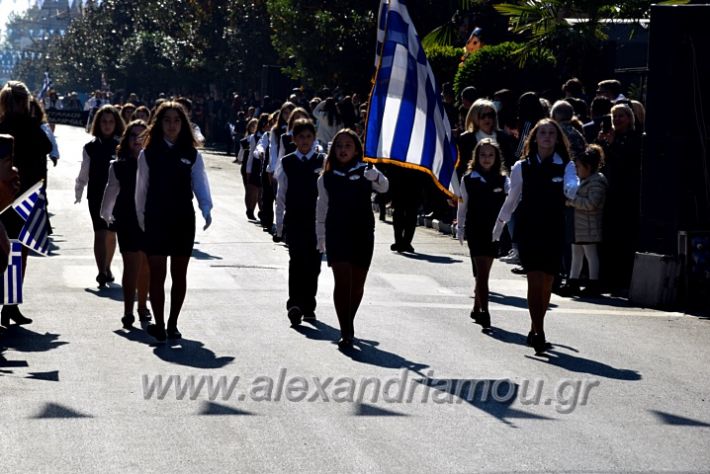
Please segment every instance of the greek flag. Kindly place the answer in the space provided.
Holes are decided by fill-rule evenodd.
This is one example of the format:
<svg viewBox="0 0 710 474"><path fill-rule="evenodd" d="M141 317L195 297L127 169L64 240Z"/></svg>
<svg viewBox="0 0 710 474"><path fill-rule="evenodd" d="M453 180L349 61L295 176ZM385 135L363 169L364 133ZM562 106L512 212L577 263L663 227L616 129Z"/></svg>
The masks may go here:
<svg viewBox="0 0 710 474"><path fill-rule="evenodd" d="M47 256L49 247L49 223L46 208L46 199L43 186L39 191L38 197L27 218L24 226L20 233L18 240L27 247L43 255Z"/></svg>
<svg viewBox="0 0 710 474"><path fill-rule="evenodd" d="M27 221L31 212L40 196L44 182L42 179L26 191L13 202L12 206L17 213L26 221Z"/></svg>
<svg viewBox="0 0 710 474"><path fill-rule="evenodd" d="M13 240L11 242L11 249L8 261L8 266L0 282L2 293L2 305L14 305L22 303L22 258L21 254L22 246L20 242Z"/></svg>
<svg viewBox="0 0 710 474"><path fill-rule="evenodd" d="M389 6L389 0L381 0L381 2L378 14L378 18L377 25L378 23L377 38L375 60L375 68L379 68L382 51L384 45L385 35L385 29L386 25L387 13Z"/></svg>
<svg viewBox="0 0 710 474"><path fill-rule="evenodd" d="M368 110L365 141L365 154L369 161L383 162L421 170L431 175L440 189L451 196L458 195L458 179L453 179L457 154L450 125L443 107L440 91L408 12L405 0L390 0L387 7L384 0L381 5L386 8L386 18L384 22L384 39Z"/></svg>

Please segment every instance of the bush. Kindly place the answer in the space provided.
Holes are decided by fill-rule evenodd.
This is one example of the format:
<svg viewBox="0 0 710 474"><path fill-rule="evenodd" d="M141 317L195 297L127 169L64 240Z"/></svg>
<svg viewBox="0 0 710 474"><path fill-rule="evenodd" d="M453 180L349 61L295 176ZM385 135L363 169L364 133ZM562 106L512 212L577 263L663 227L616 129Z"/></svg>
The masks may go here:
<svg viewBox="0 0 710 474"><path fill-rule="evenodd" d="M452 46L433 46L424 49L435 76L440 85L447 82L453 82L463 53L462 48L456 48Z"/></svg>
<svg viewBox="0 0 710 474"><path fill-rule="evenodd" d="M513 42L506 42L497 45L485 46L475 53L469 56L463 64L458 69L454 82L455 91L458 96L465 87L474 86L481 96L491 97L498 90L506 88L512 90L518 94L531 90L541 92L558 87L555 66L555 60L551 53L540 53L530 56L522 67L517 52L523 45Z"/></svg>

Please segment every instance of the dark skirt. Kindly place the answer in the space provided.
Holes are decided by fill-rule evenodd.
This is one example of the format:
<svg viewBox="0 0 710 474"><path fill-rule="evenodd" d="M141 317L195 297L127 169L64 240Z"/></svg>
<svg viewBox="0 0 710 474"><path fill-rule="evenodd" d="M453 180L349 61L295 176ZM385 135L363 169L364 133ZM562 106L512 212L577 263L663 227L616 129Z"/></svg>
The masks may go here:
<svg viewBox="0 0 710 474"><path fill-rule="evenodd" d="M498 256L498 242L492 242L492 231L486 234L476 233L466 236L471 257L490 257L494 258Z"/></svg>
<svg viewBox="0 0 710 474"><path fill-rule="evenodd" d="M158 218L152 219L146 216L145 223L145 251L148 256L191 256L194 244L195 232L195 215L193 213L188 216L183 215L176 219L166 218Z"/></svg>
<svg viewBox="0 0 710 474"><path fill-rule="evenodd" d="M102 230L116 231L115 226L111 225L109 226L104 219L101 218L100 213L101 204L101 200L89 199L88 201L91 218L94 232Z"/></svg>
<svg viewBox="0 0 710 474"><path fill-rule="evenodd" d="M326 257L329 266L335 263L347 263L364 268L369 268L371 263L374 250L374 235L351 237L347 237L341 234L336 238L328 238L326 235Z"/></svg>
<svg viewBox="0 0 710 474"><path fill-rule="evenodd" d="M254 158L253 160L251 173L248 176L248 184L250 184L258 187L262 187L261 178L261 160Z"/></svg>
<svg viewBox="0 0 710 474"><path fill-rule="evenodd" d="M136 222L134 225L117 225L117 234L120 253L144 251L145 247L145 242L144 244L145 237L143 232L137 224Z"/></svg>
<svg viewBox="0 0 710 474"><path fill-rule="evenodd" d="M524 240L518 241L518 249L521 266L528 272L538 271L553 275L557 275L560 270L562 260L563 248L563 242L559 240L551 240L547 241L537 240Z"/></svg>

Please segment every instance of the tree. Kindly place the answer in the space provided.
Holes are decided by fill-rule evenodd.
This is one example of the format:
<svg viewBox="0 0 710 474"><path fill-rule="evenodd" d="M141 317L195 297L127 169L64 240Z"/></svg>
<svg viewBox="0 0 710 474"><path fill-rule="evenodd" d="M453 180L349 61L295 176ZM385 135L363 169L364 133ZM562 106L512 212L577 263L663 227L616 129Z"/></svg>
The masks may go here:
<svg viewBox="0 0 710 474"><path fill-rule="evenodd" d="M343 0L336 2L331 2L312 0L267 0L273 33L272 42L288 74L308 86L317 87L324 85L340 85L347 90L362 90L367 88L372 75L375 45L376 15L379 0Z"/></svg>

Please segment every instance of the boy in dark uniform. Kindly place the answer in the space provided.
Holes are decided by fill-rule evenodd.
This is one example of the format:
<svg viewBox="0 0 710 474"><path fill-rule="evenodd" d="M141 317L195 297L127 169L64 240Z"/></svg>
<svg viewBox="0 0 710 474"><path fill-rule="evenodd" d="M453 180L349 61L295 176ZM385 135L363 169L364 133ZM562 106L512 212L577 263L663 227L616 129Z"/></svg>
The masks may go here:
<svg viewBox="0 0 710 474"><path fill-rule="evenodd" d="M282 160L282 172L278 174L276 217L276 238L282 238L285 225L287 230L286 241L289 248L289 297L287 303L288 316L293 326L300 324L301 320L312 321L316 319L314 312L316 307L317 281L320 272L321 254L318 250L315 229L316 203L318 194L317 182L323 166L325 155L313 151L316 131L313 122L307 119L299 119L293 125L293 141L296 146L296 151L285 156Z"/></svg>

